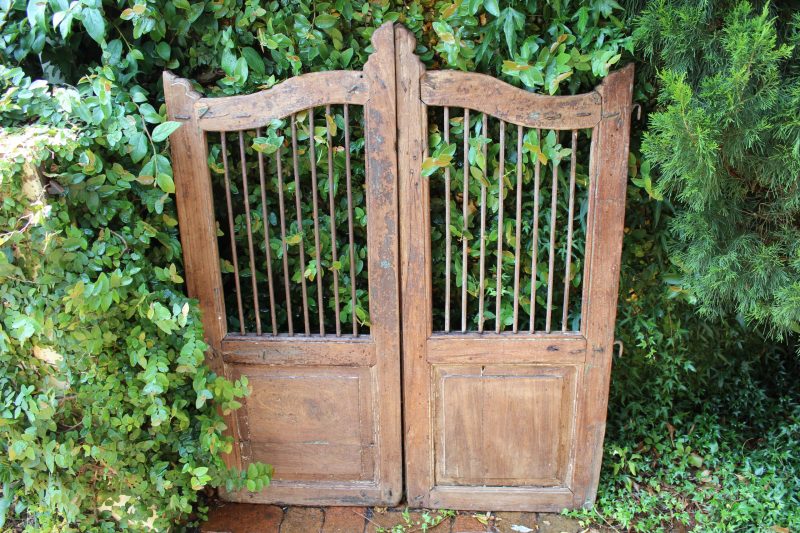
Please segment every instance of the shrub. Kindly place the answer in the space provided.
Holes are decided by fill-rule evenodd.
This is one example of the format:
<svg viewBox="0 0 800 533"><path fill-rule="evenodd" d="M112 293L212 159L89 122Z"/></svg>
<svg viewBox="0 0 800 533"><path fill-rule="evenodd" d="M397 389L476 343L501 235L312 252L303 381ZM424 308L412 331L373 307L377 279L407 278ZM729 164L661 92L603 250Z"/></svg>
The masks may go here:
<svg viewBox="0 0 800 533"><path fill-rule="evenodd" d="M639 19L635 35L640 48L658 71L661 88L657 110L650 117L650 126L641 149L645 157L659 172L658 191L675 199L677 211L671 226L675 239L670 253L683 274L683 285L693 294L701 312L710 317L734 313L779 338L800 331L800 190L797 185L800 168L800 74L796 44L800 42L800 16L788 5L765 6L757 13L749 2L720 2L704 3L663 0L649 3Z"/></svg>

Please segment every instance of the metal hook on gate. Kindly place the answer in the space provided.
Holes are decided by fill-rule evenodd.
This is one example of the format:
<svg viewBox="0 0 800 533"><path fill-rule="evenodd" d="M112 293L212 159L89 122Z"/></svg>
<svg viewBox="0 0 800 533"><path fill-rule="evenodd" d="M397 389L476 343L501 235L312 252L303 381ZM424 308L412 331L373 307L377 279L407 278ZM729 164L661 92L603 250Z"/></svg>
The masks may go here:
<svg viewBox="0 0 800 533"><path fill-rule="evenodd" d="M614 346L618 346L618 355L617 353L618 358L622 358L623 356L624 345L622 341L620 340L615 340L613 344Z"/></svg>
<svg viewBox="0 0 800 533"><path fill-rule="evenodd" d="M631 110L632 113L635 109L636 111L637 115L637 121L641 121L642 112L642 108L641 104L637 103L634 103Z"/></svg>

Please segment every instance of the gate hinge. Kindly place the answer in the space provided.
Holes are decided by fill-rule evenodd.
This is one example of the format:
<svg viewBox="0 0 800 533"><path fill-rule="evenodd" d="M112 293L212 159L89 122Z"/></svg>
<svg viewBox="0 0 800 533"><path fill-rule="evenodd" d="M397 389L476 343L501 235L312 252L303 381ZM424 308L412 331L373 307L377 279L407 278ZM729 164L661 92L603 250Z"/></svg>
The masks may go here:
<svg viewBox="0 0 800 533"><path fill-rule="evenodd" d="M614 346L618 346L618 350L617 357L622 359L623 355L624 345L622 341L620 340L615 340L613 344Z"/></svg>

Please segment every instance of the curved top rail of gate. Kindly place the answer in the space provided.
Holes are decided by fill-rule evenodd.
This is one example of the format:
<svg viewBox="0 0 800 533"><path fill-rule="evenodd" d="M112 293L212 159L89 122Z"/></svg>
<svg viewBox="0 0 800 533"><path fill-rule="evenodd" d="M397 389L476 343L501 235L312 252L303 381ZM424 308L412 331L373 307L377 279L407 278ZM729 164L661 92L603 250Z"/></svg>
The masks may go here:
<svg viewBox="0 0 800 533"><path fill-rule="evenodd" d="M523 90L485 74L451 70L425 71L421 81L421 99L425 105L468 108L523 127L562 130L592 128L600 122L602 111L602 99L597 91L567 96L547 96ZM205 131L236 131L262 127L276 119L280 119L313 107L334 104L364 105L369 99L369 86L362 71L336 70L303 74L286 80L268 89L253 94L222 97L200 97L193 103L198 127ZM173 83L183 80L170 76Z"/></svg>

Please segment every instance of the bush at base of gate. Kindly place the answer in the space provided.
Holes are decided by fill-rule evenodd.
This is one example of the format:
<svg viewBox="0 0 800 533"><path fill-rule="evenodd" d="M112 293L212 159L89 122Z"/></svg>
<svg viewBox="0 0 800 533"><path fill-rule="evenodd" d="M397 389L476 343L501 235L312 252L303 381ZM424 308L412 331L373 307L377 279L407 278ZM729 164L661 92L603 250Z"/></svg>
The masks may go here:
<svg viewBox="0 0 800 533"><path fill-rule="evenodd" d="M158 530L201 514L204 488L229 482L254 490L269 479L264 466L231 476L221 465L221 420L214 408L235 409L247 385L213 377L201 362L203 346L196 308L183 294L173 197L174 187L165 139L173 124L165 123L159 83L162 68L201 82L208 94L244 93L311 69L360 68L368 54L368 34L384 20L399 18L419 36L419 51L428 66L479 70L541 92L574 92L594 86L630 44L614 2L598 1L567 9L557 2L501 5L497 0L404 4L384 2L291 3L152 1L0 1L0 53L3 65L20 65L34 83L17 70L1 72L0 125L25 127L35 147L16 158L1 158L2 200L0 231L0 394L4 399L0 420L0 514L33 530L46 530L139 528L158 509ZM767 344L734 319L717 322L699 321L665 254L671 205L654 199L649 172L637 157L634 139L623 264L619 333L626 345L626 357L615 365L604 468L596 511L613 524L650 532L677 522L718 529L798 527L799 492L797 363L787 347ZM22 191L22 179L37 167L55 196L33 205ZM124 514L101 511L102 503L119 502L132 495ZM642 82L639 97L653 90ZM583 517L600 522L596 512ZM46 131L30 130L38 122Z"/></svg>

